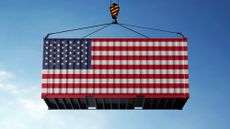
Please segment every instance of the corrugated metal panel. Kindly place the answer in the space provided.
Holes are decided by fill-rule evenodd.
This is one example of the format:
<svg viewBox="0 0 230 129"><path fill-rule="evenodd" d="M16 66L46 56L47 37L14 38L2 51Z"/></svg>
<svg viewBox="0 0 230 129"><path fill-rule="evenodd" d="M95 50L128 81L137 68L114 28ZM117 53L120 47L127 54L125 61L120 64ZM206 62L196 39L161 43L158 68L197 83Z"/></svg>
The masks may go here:
<svg viewBox="0 0 230 129"><path fill-rule="evenodd" d="M44 42L44 51L42 77L42 97L45 101L50 109L87 109L90 107L96 107L96 109L135 109L135 107L140 107L143 109L182 109L189 96L188 67L188 52L187 39L184 38L180 39L173 39L46 39Z"/></svg>

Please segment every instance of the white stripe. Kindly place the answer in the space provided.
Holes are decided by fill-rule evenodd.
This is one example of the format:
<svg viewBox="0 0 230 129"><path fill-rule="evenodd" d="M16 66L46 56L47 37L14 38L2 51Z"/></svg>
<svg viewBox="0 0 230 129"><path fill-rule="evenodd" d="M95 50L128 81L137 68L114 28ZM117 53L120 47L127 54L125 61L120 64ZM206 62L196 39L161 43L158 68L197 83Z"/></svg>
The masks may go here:
<svg viewBox="0 0 230 129"><path fill-rule="evenodd" d="M184 69L186 70L168 70L164 69L160 70L151 70L153 69L146 70L148 69L144 70L143 69L141 70L135 70L137 69L129 70L125 70L127 69L121 70L113 70L107 69L95 70L89 69L91 70L42 70L42 74L61 74L65 73L72 74L119 74L123 73L134 74L141 74L139 73L144 74L188 74L188 70Z"/></svg>
<svg viewBox="0 0 230 129"><path fill-rule="evenodd" d="M145 56L149 55L152 56L150 55L155 56L187 56L188 54L188 52L186 51L93 51L92 54L92 56L101 56L99 55L104 56L141 56L139 55Z"/></svg>
<svg viewBox="0 0 230 129"><path fill-rule="evenodd" d="M186 84L188 83L188 79L86 79L80 78L82 79L42 79L42 83L45 84L73 84L71 83L80 84L85 84L90 83L97 84L101 83L102 84L112 83L117 84L121 84L123 83L121 82L127 82L123 84L139 84L139 83L144 84Z"/></svg>
<svg viewBox="0 0 230 129"><path fill-rule="evenodd" d="M142 46L142 43L145 43L143 42L128 42L124 43L118 42L92 42L92 46ZM187 42L174 42L170 41L168 42L145 42L146 43L146 46L187 46Z"/></svg>
<svg viewBox="0 0 230 129"><path fill-rule="evenodd" d="M186 60L182 61L184 60L139 60L129 61L129 62L125 60L93 60L92 63L92 65L188 65L188 61Z"/></svg>
<svg viewBox="0 0 230 129"><path fill-rule="evenodd" d="M167 94L168 93L189 93L189 89L187 88L42 88L42 93L48 93L45 91L50 90L54 91L51 93L57 93L55 94L62 93L66 94L65 93L69 94L74 93L74 94L83 93L116 93L126 93L130 94L137 93L144 93L142 94L148 93L152 94L157 93ZM61 92L64 91L66 92Z"/></svg>

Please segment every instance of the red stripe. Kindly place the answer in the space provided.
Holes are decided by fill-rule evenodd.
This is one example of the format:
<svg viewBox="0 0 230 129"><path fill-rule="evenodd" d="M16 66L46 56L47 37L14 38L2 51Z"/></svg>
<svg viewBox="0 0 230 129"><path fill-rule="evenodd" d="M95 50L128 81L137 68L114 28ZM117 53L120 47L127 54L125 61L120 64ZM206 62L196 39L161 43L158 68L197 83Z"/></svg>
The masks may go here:
<svg viewBox="0 0 230 129"><path fill-rule="evenodd" d="M92 65L91 68L94 69L188 69L188 65Z"/></svg>
<svg viewBox="0 0 230 129"><path fill-rule="evenodd" d="M154 42L158 41L159 42L186 42L187 40L187 38L95 38L91 40L94 42Z"/></svg>
<svg viewBox="0 0 230 129"><path fill-rule="evenodd" d="M123 88L121 87L126 88L189 88L189 84L94 84L90 83L88 84L42 84L42 88Z"/></svg>
<svg viewBox="0 0 230 129"><path fill-rule="evenodd" d="M43 74L42 77L44 79L61 79L66 78L71 79L82 78L86 78L90 79L95 78L93 79L102 78L112 78L117 79L121 78L125 79L126 78L131 79L136 78L138 79L143 78L150 79L152 78L159 79L157 78L161 79L165 79L163 78L170 79L178 79L185 78L183 79L187 78L186 79L188 78L188 74Z"/></svg>
<svg viewBox="0 0 230 129"><path fill-rule="evenodd" d="M167 46L169 47L165 46L166 47L160 46L159 47L153 46L93 46L92 49L94 51L186 51L188 50L187 46L180 46L182 47L176 46L169 46L171 47Z"/></svg>
<svg viewBox="0 0 230 129"><path fill-rule="evenodd" d="M188 56L92 56L92 60L188 60Z"/></svg>
<svg viewBox="0 0 230 129"><path fill-rule="evenodd" d="M139 96L140 95L141 95L145 98L185 98L185 99L189 98L189 94L188 93L182 94L183 93L177 94L52 94L42 93L41 97L44 99L47 98L86 98L88 96L92 96L96 98L135 98Z"/></svg>

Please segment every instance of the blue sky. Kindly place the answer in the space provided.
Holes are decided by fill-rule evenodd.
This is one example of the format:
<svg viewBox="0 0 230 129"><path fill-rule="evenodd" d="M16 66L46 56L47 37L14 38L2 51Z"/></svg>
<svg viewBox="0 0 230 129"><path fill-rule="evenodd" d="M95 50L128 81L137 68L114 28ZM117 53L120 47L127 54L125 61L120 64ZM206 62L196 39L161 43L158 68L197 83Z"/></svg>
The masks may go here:
<svg viewBox="0 0 230 129"><path fill-rule="evenodd" d="M165 129L176 129L180 128L191 129L202 129L206 128L213 129L224 129L229 127L228 123L230 112L229 94L230 68L229 52L230 46L229 42L230 26L230 1L226 0L192 0L188 1L180 0L146 0L142 1L138 0L120 1L121 5L121 9L119 17L120 22L184 32L189 41L189 59L190 87L191 97L182 111L48 111L45 104L40 98L40 91L42 51L42 46L43 38L48 32L52 32L95 24L105 23L111 21L110 15L108 10L109 6L109 0L22 0L5 0L0 2L0 100L1 104L0 109L0 127L4 129L10 129L14 128L21 129L38 129L42 128L61 129L65 128L74 129L141 129L139 128L150 129L158 128ZM117 26L113 26L91 37L137 37L139 36ZM93 30L86 31L56 35L58 37L81 37ZM139 30L152 37L175 37L175 35L166 35L162 33Z"/></svg>

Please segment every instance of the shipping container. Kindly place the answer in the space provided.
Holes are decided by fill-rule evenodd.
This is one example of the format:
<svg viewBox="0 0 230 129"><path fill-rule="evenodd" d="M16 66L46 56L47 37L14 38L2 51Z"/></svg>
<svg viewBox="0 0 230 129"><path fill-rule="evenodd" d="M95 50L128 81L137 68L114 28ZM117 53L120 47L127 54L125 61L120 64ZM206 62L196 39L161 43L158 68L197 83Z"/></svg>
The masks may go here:
<svg viewBox="0 0 230 129"><path fill-rule="evenodd" d="M82 39L73 39L45 38L44 41L42 79L42 98L46 103L49 109L182 109L189 97L188 64L188 46L186 38L104 38Z"/></svg>

